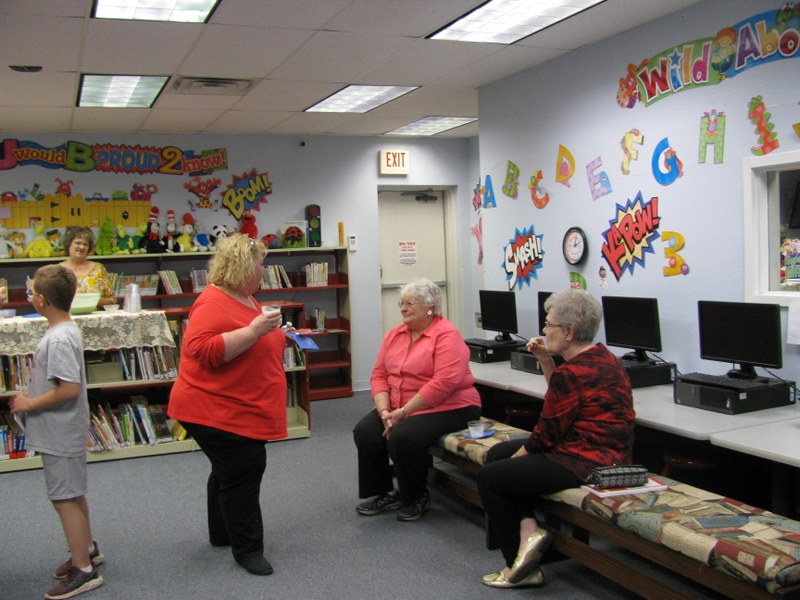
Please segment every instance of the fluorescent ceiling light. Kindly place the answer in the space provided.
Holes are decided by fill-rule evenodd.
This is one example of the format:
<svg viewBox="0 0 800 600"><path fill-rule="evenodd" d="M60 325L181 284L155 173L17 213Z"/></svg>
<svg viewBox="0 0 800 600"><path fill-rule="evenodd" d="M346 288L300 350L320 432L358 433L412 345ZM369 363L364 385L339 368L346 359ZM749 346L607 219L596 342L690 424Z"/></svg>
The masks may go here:
<svg viewBox="0 0 800 600"><path fill-rule="evenodd" d="M150 108L153 104L169 78L165 76L134 76L112 75L93 75L83 74L81 81L81 86L78 107L132 108Z"/></svg>
<svg viewBox="0 0 800 600"><path fill-rule="evenodd" d="M388 132L387 135L429 136L437 134L479 120L475 117L440 117L434 116L424 118L392 131Z"/></svg>
<svg viewBox="0 0 800 600"><path fill-rule="evenodd" d="M429 39L471 42L510 44L596 5L605 0L491 0L478 8L460 18L441 30L429 36Z"/></svg>
<svg viewBox="0 0 800 600"><path fill-rule="evenodd" d="M198 23L206 22L219 0L95 0L93 16L100 19L116 19L162 21Z"/></svg>
<svg viewBox="0 0 800 600"><path fill-rule="evenodd" d="M304 112L361 113L365 113L377 107L387 103L415 89L419 86L386 86L350 85L319 103L309 108Z"/></svg>

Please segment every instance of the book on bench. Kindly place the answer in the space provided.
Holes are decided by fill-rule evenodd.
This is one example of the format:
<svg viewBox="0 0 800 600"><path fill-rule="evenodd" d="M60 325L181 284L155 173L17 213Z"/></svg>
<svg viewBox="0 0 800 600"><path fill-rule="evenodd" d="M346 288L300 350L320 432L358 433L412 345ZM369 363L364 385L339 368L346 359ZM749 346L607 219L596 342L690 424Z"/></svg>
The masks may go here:
<svg viewBox="0 0 800 600"><path fill-rule="evenodd" d="M599 488L593 485L582 485L581 489L588 491L595 495L603 498L629 494L638 494L661 491L668 489L667 485L650 476L647 483L641 486L614 488Z"/></svg>

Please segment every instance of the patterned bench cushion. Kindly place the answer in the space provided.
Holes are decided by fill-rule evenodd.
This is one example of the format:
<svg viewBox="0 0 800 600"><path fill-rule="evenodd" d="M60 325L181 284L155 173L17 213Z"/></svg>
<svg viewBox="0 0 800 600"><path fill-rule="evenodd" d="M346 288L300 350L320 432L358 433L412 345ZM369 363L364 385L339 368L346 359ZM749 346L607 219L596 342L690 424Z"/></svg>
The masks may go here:
<svg viewBox="0 0 800 600"><path fill-rule="evenodd" d="M486 454L491 447L501 442L521 438L527 438L531 433L494 420L483 417L482 420L489 423L488 428L495 431L494 435L480 439L472 439L468 437L469 431L465 429L442 436L436 444L451 453L480 465L484 465Z"/></svg>
<svg viewBox="0 0 800 600"><path fill-rule="evenodd" d="M800 583L800 522L660 476L654 476L669 486L666 491L601 498L579 488L565 490L549 496L550 500L559 501L606 520L649 541L669 548L720 571L753 584L770 593L782 588ZM497 433L481 440L469 439L467 429L440 437L437 445L449 452L483 466L488 449L502 441L527 437L529 432L486 418Z"/></svg>

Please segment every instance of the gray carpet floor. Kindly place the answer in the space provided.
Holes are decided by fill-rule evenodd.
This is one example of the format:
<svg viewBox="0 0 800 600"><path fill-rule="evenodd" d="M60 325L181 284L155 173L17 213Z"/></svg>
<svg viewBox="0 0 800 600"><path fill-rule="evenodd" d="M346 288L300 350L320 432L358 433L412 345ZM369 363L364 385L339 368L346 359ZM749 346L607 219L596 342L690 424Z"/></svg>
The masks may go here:
<svg viewBox="0 0 800 600"><path fill-rule="evenodd" d="M631 594L567 559L545 565L546 587L538 589L500 590L483 587L479 577L502 567L500 552L486 550L480 512L432 486L432 509L418 522L400 523L390 513L367 518L356 514L356 458L351 431L354 424L372 405L366 392L353 397L312 403L312 438L268 444L268 466L262 489L262 503L265 520L267 555L276 572L268 577L251 576L235 564L228 549L211 547L207 542L205 519L205 483L210 467L201 452L90 464L90 502L94 533L108 561L99 568L106 584L82 597L111 600L192 598L197 600L242 599L426 599L449 600L546 597L557 600L633 598ZM0 598L4 600L39 599L52 583L51 573L68 555L56 514L46 499L42 474L39 470L0 474L0 536ZM715 598L701 588L675 580L674 585L692 598Z"/></svg>

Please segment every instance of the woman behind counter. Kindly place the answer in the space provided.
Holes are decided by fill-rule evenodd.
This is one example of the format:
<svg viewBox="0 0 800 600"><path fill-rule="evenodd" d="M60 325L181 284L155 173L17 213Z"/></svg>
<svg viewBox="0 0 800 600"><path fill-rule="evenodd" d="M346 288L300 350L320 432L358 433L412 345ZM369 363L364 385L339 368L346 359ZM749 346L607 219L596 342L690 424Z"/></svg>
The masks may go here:
<svg viewBox="0 0 800 600"><path fill-rule="evenodd" d="M537 565L550 541L550 534L538 526L533 510L533 502L541 495L580 486L594 466L630 463L634 435L634 414L630 381L620 361L602 345L592 343L602 317L602 310L597 300L584 290L570 289L551 295L545 303L546 319L543 332L546 338L531 339L527 346L539 362L548 385L540 417L531 435L526 439L503 442L491 448L477 479L478 488L486 514L498 540L506 567L482 578L484 585L501 588L537 586L544 584L544 575ZM556 368L551 354L561 355L566 362Z"/></svg>
<svg viewBox="0 0 800 600"><path fill-rule="evenodd" d="M235 561L252 575L269 575L274 569L264 556L264 534L259 494L266 465L266 441L287 437L286 380L283 365L285 342L280 311L264 312L252 294L259 288L264 272L265 245L244 235L236 234L223 239L211 261L208 274L209 285L192 305L182 347L178 378L172 387L168 408L169 416L179 421L208 457L212 469L207 482L208 540L214 546L230 546Z"/></svg>
<svg viewBox="0 0 800 600"><path fill-rule="evenodd" d="M77 293L83 293L100 292L101 296L98 305L117 303L110 277L104 265L98 262L89 260L88 257L94 248L94 235L89 228L73 226L66 229L64 245L68 256L60 265L74 273L78 282Z"/></svg>
<svg viewBox="0 0 800 600"><path fill-rule="evenodd" d="M456 327L441 315L441 294L437 285L428 279L420 278L402 287L399 303L403 322L385 334L371 377L371 387L374 409L359 421L354 430L354 438L358 454L359 498L370 498L356 507L358 514L369 516L400 508L396 519L402 521L416 521L428 510L430 499L426 484L430 459L427 450L443 434L466 428L468 421L480 418L481 402L468 365L469 351ZM389 458L393 463L399 491L394 490L392 467Z"/></svg>

